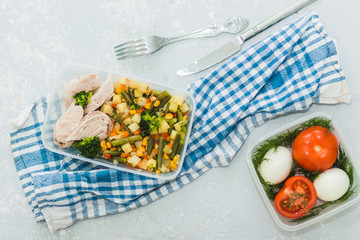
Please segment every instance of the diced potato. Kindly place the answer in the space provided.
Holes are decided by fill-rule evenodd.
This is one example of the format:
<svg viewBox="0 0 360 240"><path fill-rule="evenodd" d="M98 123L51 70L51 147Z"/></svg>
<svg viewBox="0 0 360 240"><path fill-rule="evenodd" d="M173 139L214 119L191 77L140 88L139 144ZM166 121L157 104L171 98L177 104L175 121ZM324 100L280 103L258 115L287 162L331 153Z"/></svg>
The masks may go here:
<svg viewBox="0 0 360 240"><path fill-rule="evenodd" d="M118 80L114 82L114 89L120 88L122 83L120 80Z"/></svg>
<svg viewBox="0 0 360 240"><path fill-rule="evenodd" d="M169 128L170 128L169 124L165 121L167 120L162 120L162 122L161 122L158 130L159 132L159 134L167 133Z"/></svg>
<svg viewBox="0 0 360 240"><path fill-rule="evenodd" d="M159 134L158 130L157 129L153 129L150 133L152 135Z"/></svg>
<svg viewBox="0 0 360 240"><path fill-rule="evenodd" d="M112 102L114 104L120 104L121 102L121 95L117 94L116 93L113 97Z"/></svg>
<svg viewBox="0 0 360 240"><path fill-rule="evenodd" d="M176 134L179 132L175 130L172 130L171 135L170 133L170 138L174 140L176 136Z"/></svg>
<svg viewBox="0 0 360 240"><path fill-rule="evenodd" d="M118 130L121 128L119 123L117 122L115 122L115 124L114 128Z"/></svg>
<svg viewBox="0 0 360 240"><path fill-rule="evenodd" d="M131 163L133 167L137 166L137 164L142 160L137 156L133 156L128 159L128 163Z"/></svg>
<svg viewBox="0 0 360 240"><path fill-rule="evenodd" d="M179 96L172 96L172 99L171 97L170 102L172 102L177 103L180 107L184 102L184 98Z"/></svg>
<svg viewBox="0 0 360 240"><path fill-rule="evenodd" d="M128 153L132 152L132 147L130 143L127 143L121 146L122 150L126 153Z"/></svg>
<svg viewBox="0 0 360 240"><path fill-rule="evenodd" d="M149 168L155 168L156 166L156 160L154 159L150 159L149 161L148 159L147 166Z"/></svg>
<svg viewBox="0 0 360 240"><path fill-rule="evenodd" d="M116 108L119 112L120 113L124 113L127 108L127 103L126 102L122 102L118 104L117 104Z"/></svg>
<svg viewBox="0 0 360 240"><path fill-rule="evenodd" d="M165 145L163 149L163 152L167 154L170 154L172 149L173 148L169 147L169 145Z"/></svg>
<svg viewBox="0 0 360 240"><path fill-rule="evenodd" d="M138 124L140 123L141 119L141 118L140 114L136 113L137 114L134 114L131 120L133 121L131 122L134 122Z"/></svg>
<svg viewBox="0 0 360 240"><path fill-rule="evenodd" d="M134 80L130 80L130 82L129 86L132 88L137 89L139 85L139 83L138 82Z"/></svg>
<svg viewBox="0 0 360 240"><path fill-rule="evenodd" d="M180 131L182 130L181 126L181 122L179 122L175 124L174 125L175 130Z"/></svg>
<svg viewBox="0 0 360 240"><path fill-rule="evenodd" d="M170 172L170 170L164 165L166 164L162 164L161 168L160 169L161 172L163 173Z"/></svg>
<svg viewBox="0 0 360 240"><path fill-rule="evenodd" d="M101 108L101 111L105 113L110 115L111 117L113 114L113 107L112 109L111 104L110 102L106 102Z"/></svg>
<svg viewBox="0 0 360 240"><path fill-rule="evenodd" d="M141 97L143 93L138 90L134 90L134 96L137 97Z"/></svg>
<svg viewBox="0 0 360 240"><path fill-rule="evenodd" d="M171 102L169 106L169 111L175 113L176 112L178 108L178 104L174 102Z"/></svg>
<svg viewBox="0 0 360 240"><path fill-rule="evenodd" d="M188 112L190 110L188 105L185 103L184 103L180 106L180 110L184 113L184 112Z"/></svg>
<svg viewBox="0 0 360 240"><path fill-rule="evenodd" d="M127 127L131 130L130 131L134 133L136 131L140 128L138 124L134 122L132 123Z"/></svg>
<svg viewBox="0 0 360 240"><path fill-rule="evenodd" d="M129 125L133 122L132 121L130 117L128 117L123 120L123 121L125 125Z"/></svg>
<svg viewBox="0 0 360 240"><path fill-rule="evenodd" d="M138 86L137 90L143 93L145 93L147 89L147 84L143 83L139 83Z"/></svg>
<svg viewBox="0 0 360 240"><path fill-rule="evenodd" d="M141 107L144 107L146 104L146 98L142 97L139 97L138 100L137 104Z"/></svg>

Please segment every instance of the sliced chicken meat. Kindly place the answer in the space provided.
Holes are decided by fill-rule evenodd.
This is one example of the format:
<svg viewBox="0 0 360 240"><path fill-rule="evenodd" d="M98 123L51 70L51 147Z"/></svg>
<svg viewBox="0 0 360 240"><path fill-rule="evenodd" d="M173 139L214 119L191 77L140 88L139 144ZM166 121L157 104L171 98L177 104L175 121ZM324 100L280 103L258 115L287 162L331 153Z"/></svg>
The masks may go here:
<svg viewBox="0 0 360 240"><path fill-rule="evenodd" d="M65 83L63 91L64 91L63 95L66 108L67 108L75 101L73 97L76 93L83 91L87 92L92 91L94 91L99 88L101 84L99 80L99 77L95 74L88 74L90 75L86 75L78 77L70 81Z"/></svg>
<svg viewBox="0 0 360 240"><path fill-rule="evenodd" d="M109 74L107 80L103 83L102 83L100 87L94 94L91 98L90 101L87 106L84 110L85 114L93 111L100 107L100 106L114 94L114 84L111 76Z"/></svg>
<svg viewBox="0 0 360 240"><path fill-rule="evenodd" d="M76 106L75 103L72 103L62 116L59 118L55 125L54 132L54 140L55 144L62 148L70 147L71 146L73 142L66 141L66 140L71 133L77 128L83 118L83 116L84 112L82 107L80 106Z"/></svg>
<svg viewBox="0 0 360 240"><path fill-rule="evenodd" d="M100 140L102 140L106 138L110 135L110 133L113 128L113 122L111 118L106 114L100 111L94 111L84 116L77 128L70 134L66 140L68 142L72 142L78 140L82 140L86 138L87 137L98 136Z"/></svg>

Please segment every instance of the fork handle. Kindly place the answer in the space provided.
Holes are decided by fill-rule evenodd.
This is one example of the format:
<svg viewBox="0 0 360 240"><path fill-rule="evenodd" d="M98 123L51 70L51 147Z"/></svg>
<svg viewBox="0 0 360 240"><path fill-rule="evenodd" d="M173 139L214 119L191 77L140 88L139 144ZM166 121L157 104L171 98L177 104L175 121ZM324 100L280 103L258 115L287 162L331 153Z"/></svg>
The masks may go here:
<svg viewBox="0 0 360 240"><path fill-rule="evenodd" d="M222 25L210 25L204 28L198 30L186 35L177 37L170 38L166 38L165 44L167 44L183 40L198 38L210 37L214 37L222 33L230 33L234 34L238 33L247 27L249 23L247 19L235 16L228 19L227 22Z"/></svg>

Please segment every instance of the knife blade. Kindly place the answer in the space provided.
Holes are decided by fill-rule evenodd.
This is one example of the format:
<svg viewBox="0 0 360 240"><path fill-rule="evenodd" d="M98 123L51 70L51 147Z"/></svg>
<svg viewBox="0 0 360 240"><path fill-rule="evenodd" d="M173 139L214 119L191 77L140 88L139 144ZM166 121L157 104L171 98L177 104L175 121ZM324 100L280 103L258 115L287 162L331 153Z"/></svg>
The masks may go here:
<svg viewBox="0 0 360 240"><path fill-rule="evenodd" d="M233 40L220 47L206 55L195 61L181 70L177 71L177 75L183 76L193 74L207 69L223 61L241 50L244 42L257 34L301 9L316 1L317 0L300 0L293 4L276 14L264 21L237 37Z"/></svg>

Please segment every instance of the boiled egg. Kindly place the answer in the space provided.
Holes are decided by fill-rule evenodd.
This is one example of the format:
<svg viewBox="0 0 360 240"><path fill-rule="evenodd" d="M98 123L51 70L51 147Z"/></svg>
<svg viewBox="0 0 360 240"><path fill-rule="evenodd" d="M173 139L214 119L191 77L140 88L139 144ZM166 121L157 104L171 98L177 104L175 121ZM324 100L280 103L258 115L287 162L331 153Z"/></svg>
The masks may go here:
<svg viewBox="0 0 360 240"><path fill-rule="evenodd" d="M285 180L290 173L292 166L293 162L291 152L287 148L280 146L276 148L271 148L264 156L264 158L259 167L259 172L262 177L268 184L273 185L277 184Z"/></svg>
<svg viewBox="0 0 360 240"><path fill-rule="evenodd" d="M349 187L350 183L349 177L348 176L344 170L337 168L332 168L323 172L315 179L313 183L317 193L317 195L320 200L327 201L334 201L342 197L347 191Z"/></svg>

